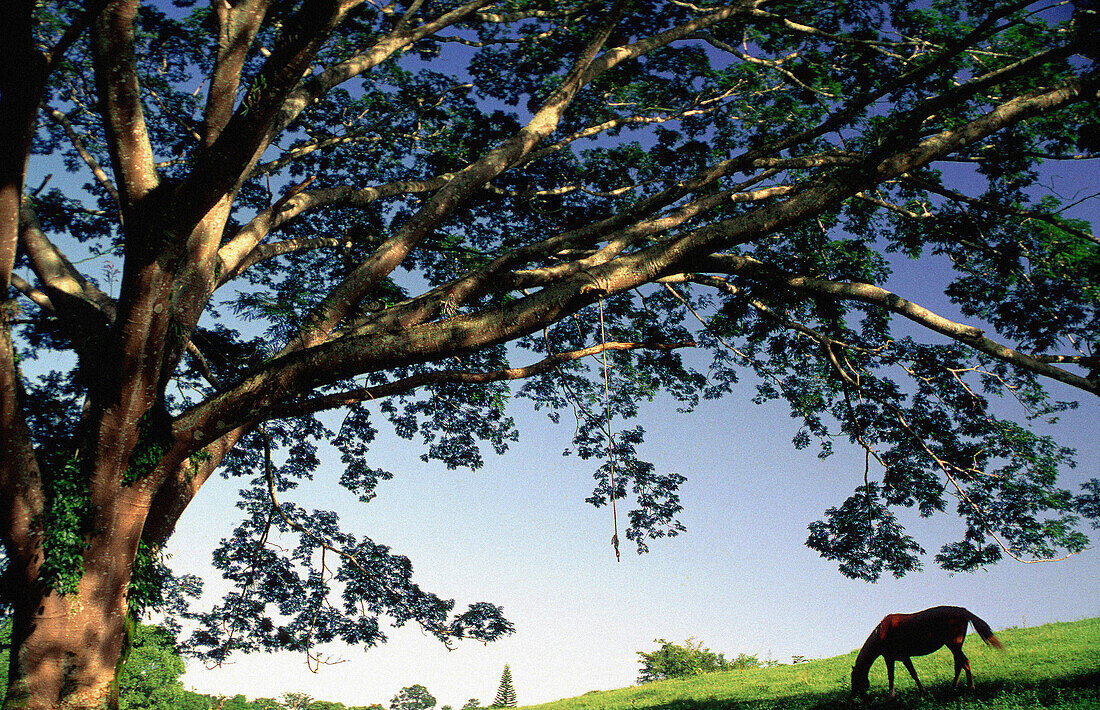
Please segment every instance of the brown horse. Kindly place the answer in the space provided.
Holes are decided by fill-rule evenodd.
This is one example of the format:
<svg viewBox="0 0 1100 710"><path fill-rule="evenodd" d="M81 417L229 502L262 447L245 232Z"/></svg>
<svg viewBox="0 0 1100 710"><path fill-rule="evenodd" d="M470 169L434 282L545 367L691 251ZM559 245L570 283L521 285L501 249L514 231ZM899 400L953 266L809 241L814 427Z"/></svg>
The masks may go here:
<svg viewBox="0 0 1100 710"><path fill-rule="evenodd" d="M873 663L881 654L887 666L890 699L894 697L894 662L900 660L912 676L919 691L924 691L910 657L930 654L945 645L952 651L955 663L955 674L953 688L957 688L961 671L965 669L969 689L974 687L969 661L962 651L968 623L972 623L976 631L986 643L998 648L1004 647L993 633L988 624L963 607L939 606L911 614L891 614L884 617L861 648L851 672L852 695L864 695L869 687L868 671Z"/></svg>

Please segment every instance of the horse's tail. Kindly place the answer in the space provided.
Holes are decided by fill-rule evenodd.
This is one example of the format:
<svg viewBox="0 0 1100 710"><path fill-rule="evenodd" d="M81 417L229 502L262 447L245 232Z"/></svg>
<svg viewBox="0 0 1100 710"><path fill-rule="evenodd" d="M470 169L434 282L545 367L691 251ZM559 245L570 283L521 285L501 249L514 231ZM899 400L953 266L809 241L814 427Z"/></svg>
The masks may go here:
<svg viewBox="0 0 1100 710"><path fill-rule="evenodd" d="M993 633L990 626L984 621L966 609L966 613L975 630L986 643L996 648L1000 649L1004 648L1003 644L999 641Z"/></svg>

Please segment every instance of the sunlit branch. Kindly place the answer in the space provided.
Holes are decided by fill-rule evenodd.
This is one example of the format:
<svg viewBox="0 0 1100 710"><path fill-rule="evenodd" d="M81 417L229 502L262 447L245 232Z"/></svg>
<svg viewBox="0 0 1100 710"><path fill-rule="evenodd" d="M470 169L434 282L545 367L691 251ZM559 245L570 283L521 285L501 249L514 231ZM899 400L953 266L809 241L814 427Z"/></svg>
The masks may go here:
<svg viewBox="0 0 1100 710"><path fill-rule="evenodd" d="M611 342L597 344L587 348L553 354L531 365L488 372L454 371L448 370L420 373L388 383L317 397L284 407L270 414L272 419L299 416L406 393L425 386L445 383L478 384L530 378L554 369L563 363L599 354L603 352L641 349L652 350L670 350L687 347L695 347L696 343L689 341L669 343L629 342Z"/></svg>
<svg viewBox="0 0 1100 710"><path fill-rule="evenodd" d="M100 312L109 320L113 320L115 313L115 305L113 299L85 278L56 246L48 238L39 224L29 201L24 200L20 213L20 243L28 256L31 266L42 285L49 291L55 291L87 303ZM55 308L60 306L52 297Z"/></svg>
<svg viewBox="0 0 1100 710"><path fill-rule="evenodd" d="M796 187L782 185L745 192L736 188L693 201L662 217L640 221L611 235L607 245L593 254L568 263L515 272L509 284L509 288L527 288L544 285L575 274L587 268L609 262L629 246L645 238L655 236L673 229L710 210L723 205L764 201L790 194ZM571 247L576 248L583 245L574 242Z"/></svg>
<svg viewBox="0 0 1100 710"><path fill-rule="evenodd" d="M329 90L370 70L397 52L421 39L428 37L464 19L485 6L492 4L493 0L473 0L415 28L392 31L372 46L345 60L322 70L289 94L269 132L272 137L279 135L308 105L326 94Z"/></svg>
<svg viewBox="0 0 1100 710"><path fill-rule="evenodd" d="M1030 151L1026 151L1022 154L1031 157L1039 158L1043 160L1070 161L1096 160L1100 159L1100 155L1092 153L1080 153L1072 154Z"/></svg>
<svg viewBox="0 0 1100 710"><path fill-rule="evenodd" d="M737 15L753 13L750 0L734 5L729 5L716 8L702 16L665 31L629 44L616 47L605 52L588 66L582 77L582 83L587 84L595 78L625 61L632 60L687 37L696 32Z"/></svg>
<svg viewBox="0 0 1100 710"><path fill-rule="evenodd" d="M467 39L460 36L441 36L437 35L432 38L434 41L457 44L474 48L483 48L493 46L503 46L511 44L519 44L526 40L515 38L502 38L494 40L478 41ZM556 29L552 29L538 33L531 38L538 40L544 39L558 33L560 30Z"/></svg>
<svg viewBox="0 0 1100 710"><path fill-rule="evenodd" d="M745 243L818 213L877 183L890 180L976 142L1007 125L1093 97L1100 79L1070 80L1010 100L964 124L946 130L917 144L905 143L894 152L856 169L822 177L787 198L651 245L484 313L461 314L442 321L346 336L273 358L227 391L178 416L172 426L174 441L192 440L192 446L211 441L256 416L269 416L279 399L294 393L300 394L369 371L412 364L501 343L531 333L608 295L627 290L665 275L686 270L730 272L733 257L724 257L707 267L706 255L725 247ZM944 319L879 288L863 284L837 284L798 278L786 287L799 286L820 295L860 300L890 308L987 353L1091 392L1100 392L1100 385L987 340L980 330ZM358 297L344 302L330 320L339 323ZM555 253L549 240L539 245L547 255ZM751 270L751 265L742 261L738 268ZM479 288L476 278L465 286ZM775 281L774 273L760 275ZM483 185L488 176L478 175Z"/></svg>
<svg viewBox="0 0 1100 710"><path fill-rule="evenodd" d="M512 23L526 19L558 19L576 16L587 9L604 4L596 0L590 0L585 2L581 2L573 7L568 7L551 10L534 10L518 11L506 14L487 12L478 12L474 15L478 20L489 23L504 24Z"/></svg>
<svg viewBox="0 0 1100 710"><path fill-rule="evenodd" d="M720 108L722 100L730 96L736 91L735 87L715 97L697 100L697 107L668 112L664 115L654 116L635 115L611 119L602 123L584 128L546 147L532 153L525 158L521 164L532 162L557 152L576 141L627 125L636 124L650 124L681 120L687 117L706 114Z"/></svg>
<svg viewBox="0 0 1100 710"><path fill-rule="evenodd" d="M404 139L415 142L432 136L425 136L419 133L398 133L382 135L372 135L363 129L358 130L347 130L344 134L325 137L298 144L283 152L282 156L271 161L257 165L253 170L250 177L277 171L294 161L318 151L353 143L377 143L386 140ZM457 84L442 91L435 97L435 101L419 106L422 111L440 105L449 93L471 89L473 84ZM356 117L342 121L346 129L353 125L370 110L362 110ZM421 116L418 116L417 125L419 130Z"/></svg>
<svg viewBox="0 0 1100 710"><path fill-rule="evenodd" d="M475 272L453 282L439 286L413 299L390 307L385 311L351 327L348 331L360 334L421 323L439 316L446 307L453 308L466 303L492 290L511 290L554 283L596 265L606 263L632 244L674 228L719 205L763 200L789 193L792 188L781 186L746 192L747 188L775 174L776 170L767 170L735 186L730 190L693 201L661 217L638 221L621 228L617 228L626 218L622 215L604 220L591 227L555 235L543 241L523 246L499 257ZM522 271L514 271L517 267L536 261L565 257L568 262ZM608 245L598 251L592 247L601 240L608 240Z"/></svg>
<svg viewBox="0 0 1100 710"><path fill-rule="evenodd" d="M831 298L857 301L877 306L898 314L927 328L1009 363L1062 382L1091 393L1100 395L1100 379L1076 375L1030 355L1013 349L986 337L981 329L953 321L880 287L864 283L830 281L787 273L749 257L729 255L715 255L702 260L705 269L743 275L769 283L784 286L798 292Z"/></svg>
<svg viewBox="0 0 1100 710"><path fill-rule="evenodd" d="M366 188L340 187L309 191L303 189L311 180L306 181L286 194L271 207L260 212L218 251L223 265L219 285L226 283L241 272L249 255L266 236L291 220L310 210L333 206L353 207L364 206L380 199L405 194L413 194L437 190L454 177L449 173L426 180L396 181Z"/></svg>
<svg viewBox="0 0 1100 710"><path fill-rule="evenodd" d="M1032 354L1033 358L1041 362L1050 363L1059 363L1074 364L1095 371L1100 369L1100 356L1076 355L1060 355L1038 354Z"/></svg>
<svg viewBox="0 0 1100 710"><path fill-rule="evenodd" d="M120 205L119 194L114 184L95 158L86 148L82 140L76 132L67 117L59 110L49 107L45 107L46 113L57 123L62 127L76 151L92 172L98 182L111 197L116 205Z"/></svg>
<svg viewBox="0 0 1100 710"><path fill-rule="evenodd" d="M225 127L234 110L242 72L249 48L254 40L268 9L268 0L248 0L235 4L214 2L212 15L217 22L217 47L214 61L209 78L209 87L204 112L200 140L207 146L211 145Z"/></svg>
<svg viewBox="0 0 1100 710"><path fill-rule="evenodd" d="M48 313L56 313L55 309L48 295L36 288L17 274L13 273L11 276L11 285L14 287L27 298Z"/></svg>
<svg viewBox="0 0 1100 710"><path fill-rule="evenodd" d="M686 233L626 261L636 266L618 265L615 280L628 288L635 284L641 273L658 272L688 252L702 256L717 249L751 240L757 234L768 233L803 216L818 213L823 205L839 201L860 191L863 185L869 186L896 178L953 151L982 139L1007 124L1093 95L1096 91L1097 81L1068 80L1055 87L1034 91L1006 102L966 124L945 130L845 175L826 176L798 191L792 191L788 200L778 203ZM456 302L486 286L484 278L505 263L527 263L516 259L542 254L548 256L557 250L585 242L579 240L612 231L628 219L625 213L585 228L544 241L531 250L519 249L503 257L473 278L464 279L448 288L446 299L453 293L461 292ZM985 338L980 331L937 317L931 319L930 326L997 357L1010 360L1051 377L1091 391L1100 391L1100 384L1037 361ZM679 190L687 191L720 175L751 164L754 157L751 153L719 164L661 196L665 200ZM923 317L911 308L900 311L913 319ZM639 211L652 204L648 199L635 208ZM622 268L641 269L628 277Z"/></svg>
<svg viewBox="0 0 1100 710"><path fill-rule="evenodd" d="M783 64L798 58L802 55L797 50L777 59L763 59L747 53L726 42L719 40L709 33L700 33L689 38L701 40L722 51L733 55L746 62L772 68L779 68Z"/></svg>
<svg viewBox="0 0 1100 710"><path fill-rule="evenodd" d="M900 205L886 201L874 195L869 194L865 192L856 193L855 197L870 203L884 208L899 215L912 219L925 219L934 216L925 204L921 204L922 212L916 212Z"/></svg>
<svg viewBox="0 0 1100 710"><path fill-rule="evenodd" d="M873 50L895 59L905 59L905 57L889 50L893 48L901 48L915 46L921 47L929 45L923 42L906 41L892 42L862 39L845 35L830 33L770 12L754 8L752 12L753 16L762 19L777 23L792 31L825 40L833 43L865 47ZM1016 7L1025 7L1030 2L1017 2Z"/></svg>
<svg viewBox="0 0 1100 710"><path fill-rule="evenodd" d="M800 56L798 52L793 52L779 59L773 60L760 59L740 50L733 46L719 40L708 34L700 34L697 38L706 42L715 48L733 55L747 63L766 67L780 74L789 81L802 88L817 94L833 99L838 98L835 94L822 90L805 83L792 72L781 65Z"/></svg>
<svg viewBox="0 0 1100 710"><path fill-rule="evenodd" d="M320 237L316 238L300 238L262 244L251 252L238 268L238 273L254 265L272 258L294 252L298 252L328 247L348 249L352 246L352 242L345 239Z"/></svg>
<svg viewBox="0 0 1100 710"><path fill-rule="evenodd" d="M1068 58L1085 46L1082 38L1077 38L1064 45L1056 46L1035 54L1027 56L1015 62L973 78L944 91L924 101L909 111L901 130L915 130L928 118L950 106L957 106L992 88L1025 74L1036 67ZM1015 100L1025 100L1036 93L1021 92ZM1049 90L1040 88L1041 93ZM1009 101L1001 105L1006 105L1013 102Z"/></svg>
<svg viewBox="0 0 1100 710"><path fill-rule="evenodd" d="M376 143L383 140L383 136L370 136L363 132L355 132L313 141L285 150L282 156L268 162L258 164L251 172L249 176L251 178L266 174L273 173L285 167L296 160L303 158L315 152L352 143ZM410 139L412 136L403 136Z"/></svg>
<svg viewBox="0 0 1100 710"><path fill-rule="evenodd" d="M197 144L201 143L204 138L200 134L191 120L178 112L171 109L160 96L158 92L147 86L145 88L157 103L161 110L161 114L167 117L176 125L180 128Z"/></svg>
<svg viewBox="0 0 1100 710"><path fill-rule="evenodd" d="M788 329L809 337L822 345L828 357L839 370L843 370L836 359L834 348L866 353L876 352L870 349L853 345L828 336L821 332L774 310L758 299L753 298L727 279L705 274L682 274L660 280L667 285L680 280L693 282L708 286L744 300L755 310L766 318ZM842 379L854 383L846 372L841 372Z"/></svg>
<svg viewBox="0 0 1100 710"><path fill-rule="evenodd" d="M153 153L141 98L141 87L133 51L138 3L131 0L112 4L101 13L91 34L96 84L101 106L100 113L103 119L117 187L120 211L125 215L160 182L153 164Z"/></svg>
<svg viewBox="0 0 1100 710"><path fill-rule="evenodd" d="M605 191L594 190L579 184L565 185L554 188L543 189L519 192L500 188L493 185L487 185L485 189L496 195L514 198L525 198L559 196L575 192L580 192L594 197L605 198L614 198L641 188L661 181L655 179L631 184Z"/></svg>

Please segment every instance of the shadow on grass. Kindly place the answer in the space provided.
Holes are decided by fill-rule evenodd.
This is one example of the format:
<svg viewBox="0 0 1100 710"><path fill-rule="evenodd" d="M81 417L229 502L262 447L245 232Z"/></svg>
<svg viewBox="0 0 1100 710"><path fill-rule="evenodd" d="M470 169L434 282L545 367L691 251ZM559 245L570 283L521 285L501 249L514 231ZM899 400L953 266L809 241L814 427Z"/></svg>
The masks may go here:
<svg viewBox="0 0 1100 710"><path fill-rule="evenodd" d="M1092 710L1100 707L1100 670L1089 673L1042 679L1033 682L996 680L979 683L973 691L963 688L956 692L947 684L932 685L923 695L914 689L899 691L896 698L890 700L884 692L869 695L866 700L854 699L846 692L834 691L819 693L793 694L751 700L726 700L715 698L685 699L647 706L647 710L912 710L930 708L990 709L1003 710L1048 708Z"/></svg>

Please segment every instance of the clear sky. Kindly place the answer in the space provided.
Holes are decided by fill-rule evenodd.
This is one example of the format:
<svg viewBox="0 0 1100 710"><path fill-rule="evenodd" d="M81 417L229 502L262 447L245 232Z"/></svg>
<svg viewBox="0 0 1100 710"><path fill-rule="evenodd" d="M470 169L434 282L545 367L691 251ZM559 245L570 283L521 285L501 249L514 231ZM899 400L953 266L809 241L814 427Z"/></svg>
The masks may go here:
<svg viewBox="0 0 1100 710"><path fill-rule="evenodd" d="M591 493L590 464L560 456L572 432L572 425L551 426L540 413L520 413L521 442L476 473L420 463L415 445L392 438L378 445L378 463L399 473L365 506L324 486L301 492L302 505L340 509L348 526L411 557L421 586L463 604L484 600L502 605L517 633L493 644L463 643L452 653L414 627L393 631L389 644L369 650L333 648L333 658L343 661L311 674L299 654L240 656L213 672L191 662L183 683L199 692L275 697L291 690L350 704L387 703L404 686L421 683L442 703L459 707L472 696L491 703L505 663L510 664L520 705L634 684L638 673L637 650L654 650L657 637L680 642L691 636L729 657L742 652L789 663L792 655L823 658L856 649L883 614L943 604L965 605L997 629L1100 616L1100 550L1091 550L1063 562L1028 565L1007 561L985 572L950 576L934 567L930 556L962 528L950 518L905 520L928 553L925 572L872 584L849 580L804 544L807 524L841 501L863 480L863 453L846 446L823 462L810 450L796 451L789 442L797 426L782 404L755 406L748 402L752 386L746 383L745 396L707 404L691 415L676 415L672 406L647 406L643 421L649 433L647 452L662 470L677 470L689 477L682 490L686 534L652 544L650 553L638 557L629 546L618 564L611 550L612 514L582 502ZM212 545L230 530L225 504L239 482L212 479L185 517L171 546L176 572L204 572ZM1100 446L1096 439L1099 404L1085 403L1057 427L1062 439L1078 447L1078 467L1065 473L1066 485L1100 475Z"/></svg>

